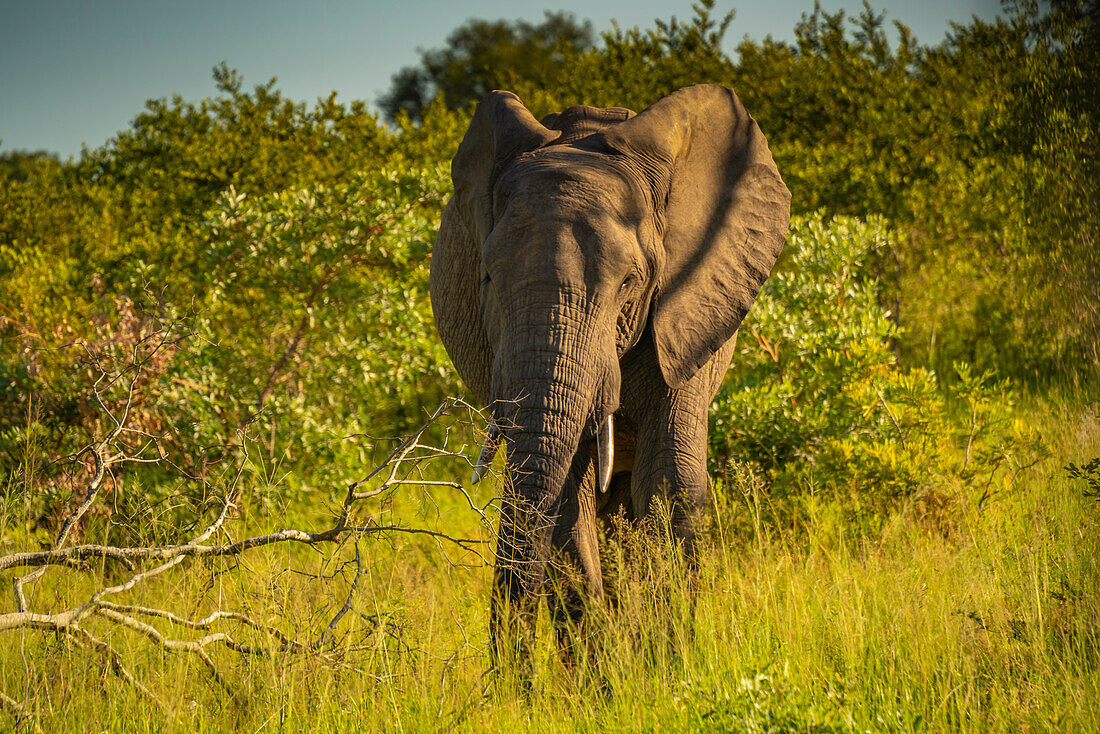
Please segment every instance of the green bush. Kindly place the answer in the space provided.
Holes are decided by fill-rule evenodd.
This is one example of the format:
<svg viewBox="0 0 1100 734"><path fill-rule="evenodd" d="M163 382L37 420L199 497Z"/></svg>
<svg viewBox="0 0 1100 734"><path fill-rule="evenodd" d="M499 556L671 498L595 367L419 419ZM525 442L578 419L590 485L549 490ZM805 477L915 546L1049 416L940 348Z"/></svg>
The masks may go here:
<svg viewBox="0 0 1100 734"><path fill-rule="evenodd" d="M98 292L66 314L75 325L50 334L26 334L6 340L15 347L0 354L4 419L0 424L0 453L13 473L36 451L55 457L72 455L111 427L106 409L121 413L134 382L136 398L130 410L134 448L154 437L175 466L198 478L240 448L242 430L264 438L249 445L264 449L246 464L255 475L270 475L275 467L296 468L296 487L329 484L366 460L372 442L347 439L360 434L396 435L418 424L446 393L459 391L432 324L427 285L431 244L449 182L442 169L357 173L342 183L250 196L228 189L194 229L193 255L201 265L188 286L194 295L184 309L150 286L163 276L156 262L133 258L120 293ZM78 478L60 475L62 464L42 466L40 502L44 512L71 492ZM155 489L165 480L156 464L133 473Z"/></svg>
<svg viewBox="0 0 1100 734"><path fill-rule="evenodd" d="M282 445L294 456L315 451L314 445L366 430L392 435L416 426L455 386L449 379L448 360L434 330L428 295L430 252L449 182L444 170L362 173L343 184L280 192L252 199L228 191L206 223L208 273L202 320L213 344L194 381L201 382L205 374L221 382L206 389L218 397L230 425L240 425L263 413L262 422L283 433Z"/></svg>
<svg viewBox="0 0 1100 734"><path fill-rule="evenodd" d="M941 383L932 370L899 367L893 345L898 329L881 303L878 282L868 274L867 262L879 250L891 246L897 235L881 220L815 216L794 218L786 254L742 326L733 369L712 408L711 450L720 463L734 460L752 465L766 477L772 505L778 513L802 518L822 507L841 511L848 520L873 525L900 507L912 507L940 522L948 519L942 510L964 500L983 504L1011 481L1013 470L1042 450L1038 435L1014 418L1013 398L1007 382L958 362L952 380Z"/></svg>

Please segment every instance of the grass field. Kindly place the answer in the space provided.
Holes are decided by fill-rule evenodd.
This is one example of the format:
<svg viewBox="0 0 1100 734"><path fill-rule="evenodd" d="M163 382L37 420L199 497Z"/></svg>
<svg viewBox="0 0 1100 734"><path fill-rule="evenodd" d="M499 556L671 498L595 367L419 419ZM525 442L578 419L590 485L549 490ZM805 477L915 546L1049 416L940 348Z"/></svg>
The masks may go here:
<svg viewBox="0 0 1100 734"><path fill-rule="evenodd" d="M21 715L10 706L0 719L0 730L85 731L513 731L725 731L735 732L948 731L1097 731L1100 719L1100 501L1063 468L1100 455L1100 420L1096 405L1033 403L1022 411L1045 435L1053 456L1018 475L1013 488L981 503L962 501L949 524L924 522L903 508L874 536L849 536L834 519L786 528L769 521L763 488L744 472L720 483L709 518L697 583L685 584L682 561L656 536L630 532L604 547L615 607L596 609L596 664L567 670L560 662L545 618L541 620L533 687L526 694L506 675L490 669L486 632L490 568L475 554L419 534L367 535L358 540L361 574L357 574L355 540L317 549L291 543L250 551L234 561L194 559L113 598L118 604L155 606L195 620L216 610L239 611L304 643L319 638L347 599L352 603L320 651L247 656L215 643L206 648L224 686L196 654L162 650L144 634L95 616L85 627L116 650L119 662L153 697L121 677L108 654L53 632L27 628L2 631L2 692L25 707ZM398 522L488 541L492 535L461 493L452 488L405 488L369 511L378 523ZM240 516L225 525L233 539L286 527L324 527L333 501L318 489L308 502L273 500L291 479L273 473L272 486L242 495ZM123 567L98 563L84 571L53 567L29 591L32 608L53 613L80 603L97 589L130 577ZM28 549L26 502L8 493L2 516L2 554ZM271 647L279 641L268 632L250 632L225 619L208 631L232 631L238 641ZM207 633L148 618L155 630L192 641ZM155 516L131 517L135 536L157 536ZM89 523L87 533L120 534L106 520ZM14 596L0 596L0 614L14 612ZM473 500L486 503L494 489L482 483ZM6 590L16 571L4 571Z"/></svg>

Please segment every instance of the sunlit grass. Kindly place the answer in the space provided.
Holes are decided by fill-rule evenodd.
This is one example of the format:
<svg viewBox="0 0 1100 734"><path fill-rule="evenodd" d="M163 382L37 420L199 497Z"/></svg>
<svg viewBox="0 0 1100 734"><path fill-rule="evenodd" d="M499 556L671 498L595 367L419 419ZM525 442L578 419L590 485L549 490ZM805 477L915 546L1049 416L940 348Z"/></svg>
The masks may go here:
<svg viewBox="0 0 1100 734"><path fill-rule="evenodd" d="M364 572L350 613L340 622L334 654L244 657L220 648L211 655L235 693L219 688L196 659L155 651L140 635L97 627L163 704L164 712L115 676L101 656L36 630L8 633L0 657L3 691L30 704L43 731L256 731L439 730L836 732L841 731L1091 731L1100 724L1100 507L1062 467L1100 454L1100 429L1095 412L1065 409L1059 417L1035 407L1035 419L1054 443L1054 457L1017 477L1013 492L961 510L954 530L946 535L901 514L874 538L846 537L834 528L755 526L746 500L724 492L711 513L695 582L686 584L683 562L655 536L630 531L604 548L613 605L592 610L596 640L591 665L564 668L543 613L532 688L527 694L490 666L486 629L490 570L471 554L412 535L359 540ZM246 555L239 565L197 561L134 592L124 602L157 604L194 618L219 608L241 610L302 640L316 639L346 599L354 574L351 540L333 554L287 545ZM397 497L389 511L459 535L490 538L461 495L409 493ZM116 579L120 571L101 568L90 574L54 569L35 589L37 607L52 609L86 597L103 578ZM286 523L251 511L246 503L241 524L263 532ZM319 497L314 509L297 508L294 523L309 523L326 511ZM4 552L12 551L14 519L8 516ZM3 595L0 611L12 611L11 594Z"/></svg>

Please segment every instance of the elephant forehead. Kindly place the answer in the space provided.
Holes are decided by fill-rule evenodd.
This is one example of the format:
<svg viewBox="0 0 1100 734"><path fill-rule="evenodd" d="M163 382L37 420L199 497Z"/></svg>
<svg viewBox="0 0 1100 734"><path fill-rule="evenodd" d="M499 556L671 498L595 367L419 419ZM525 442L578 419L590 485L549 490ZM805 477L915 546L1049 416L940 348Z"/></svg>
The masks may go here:
<svg viewBox="0 0 1100 734"><path fill-rule="evenodd" d="M643 188L628 169L607 156L565 148L543 150L522 158L499 179L494 194L494 210L499 219L510 208L518 204L560 216L579 220L612 217L628 223L645 216L647 210Z"/></svg>
<svg viewBox="0 0 1100 734"><path fill-rule="evenodd" d="M512 199L484 244L483 257L487 262L496 262L514 271L528 269L539 272L580 275L596 262L606 265L629 259L636 242L633 231L604 207L579 205L575 202L550 201L544 196L518 196Z"/></svg>
<svg viewBox="0 0 1100 734"><path fill-rule="evenodd" d="M531 282L575 283L582 288L599 288L602 280L614 280L643 257L639 233L650 229L651 218L643 191L627 170L605 156L565 149L525 156L499 178L494 191L494 227L483 248L483 261L515 275L527 273Z"/></svg>
<svg viewBox="0 0 1100 734"><path fill-rule="evenodd" d="M632 231L610 217L603 216L592 219L578 219L551 212L544 208L533 210L523 207L511 207L508 214L494 229L484 244L483 259L488 271L504 290L528 291L527 295L516 296L522 299L546 289L554 292L573 291L593 297L607 288L607 283L623 276L641 256L637 241Z"/></svg>
<svg viewBox="0 0 1100 734"><path fill-rule="evenodd" d="M486 242L485 254L526 251L548 256L582 255L587 259L594 256L615 258L620 252L624 257L637 241L638 223L627 207L605 188L595 188L588 182L553 178L543 182L544 186L532 185L514 193L504 202L491 235Z"/></svg>

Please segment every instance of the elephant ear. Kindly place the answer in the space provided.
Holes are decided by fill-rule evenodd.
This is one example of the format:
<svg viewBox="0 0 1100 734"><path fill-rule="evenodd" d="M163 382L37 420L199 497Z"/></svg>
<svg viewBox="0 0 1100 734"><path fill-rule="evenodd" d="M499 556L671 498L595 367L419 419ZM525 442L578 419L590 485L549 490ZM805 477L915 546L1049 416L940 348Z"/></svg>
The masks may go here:
<svg viewBox="0 0 1100 734"><path fill-rule="evenodd" d="M665 261L652 309L651 323L659 364L666 382L674 388L683 385L734 335L772 269L784 243L789 224L790 194L779 174L760 129L731 89L713 85L699 85L678 90L631 118L602 132L603 144L634 159L651 181L659 223L663 220Z"/></svg>
<svg viewBox="0 0 1100 734"><path fill-rule="evenodd" d="M502 171L520 154L534 150L556 140L561 132L549 130L537 121L514 93L494 90L478 103L469 127L452 162L452 178L454 185L454 200L465 221L470 233L476 237L479 246L491 232L493 225L492 191L496 180Z"/></svg>

